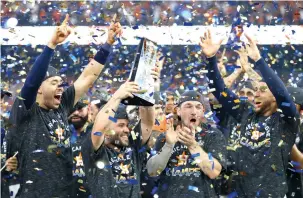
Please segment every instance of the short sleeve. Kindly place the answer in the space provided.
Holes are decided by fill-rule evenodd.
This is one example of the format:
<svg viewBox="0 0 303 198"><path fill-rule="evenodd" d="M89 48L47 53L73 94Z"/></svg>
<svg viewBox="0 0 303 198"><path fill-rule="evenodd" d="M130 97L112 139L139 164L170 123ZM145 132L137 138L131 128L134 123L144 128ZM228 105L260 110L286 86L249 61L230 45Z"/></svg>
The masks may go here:
<svg viewBox="0 0 303 198"><path fill-rule="evenodd" d="M222 132L217 129L213 128L210 128L206 136L205 143L203 147L204 151L211 154L211 156L218 160L222 167L226 168L226 160L227 152L226 145L226 140L223 135Z"/></svg>
<svg viewBox="0 0 303 198"><path fill-rule="evenodd" d="M22 97L17 97L14 102L11 110L9 119L9 123L13 125L17 125L20 123L24 122L24 120L30 117L29 115L32 110L33 112L33 108L36 108L37 104L35 103L32 105L30 109L27 109L24 103L24 99L20 98Z"/></svg>
<svg viewBox="0 0 303 198"><path fill-rule="evenodd" d="M63 93L62 97L61 104L64 110L67 114L67 115L71 115L69 114L72 113L72 110L74 106L75 96L75 89L73 84L72 86L68 87Z"/></svg>

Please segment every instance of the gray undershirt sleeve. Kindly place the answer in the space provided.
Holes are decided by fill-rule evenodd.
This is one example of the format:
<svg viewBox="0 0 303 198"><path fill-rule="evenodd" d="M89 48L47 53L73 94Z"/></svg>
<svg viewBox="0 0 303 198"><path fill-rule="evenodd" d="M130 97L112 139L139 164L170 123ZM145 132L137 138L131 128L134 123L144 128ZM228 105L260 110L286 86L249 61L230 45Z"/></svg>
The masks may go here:
<svg viewBox="0 0 303 198"><path fill-rule="evenodd" d="M148 160L147 165L148 174L151 176L156 176L160 174L165 168L167 165L168 161L171 156L174 146L174 145L169 144L165 143L160 152L155 155Z"/></svg>

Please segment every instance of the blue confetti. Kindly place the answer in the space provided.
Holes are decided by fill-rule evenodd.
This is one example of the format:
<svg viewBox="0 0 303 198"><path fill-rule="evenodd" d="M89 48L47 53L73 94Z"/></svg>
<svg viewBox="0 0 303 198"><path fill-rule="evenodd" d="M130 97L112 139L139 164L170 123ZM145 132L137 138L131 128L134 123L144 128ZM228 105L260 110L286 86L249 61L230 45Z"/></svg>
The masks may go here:
<svg viewBox="0 0 303 198"><path fill-rule="evenodd" d="M191 191L199 192L199 191L198 187L194 186L190 186L189 184L188 189L189 190L193 190Z"/></svg>
<svg viewBox="0 0 303 198"><path fill-rule="evenodd" d="M160 123L156 118L155 120L155 125L159 126L160 124Z"/></svg>
<svg viewBox="0 0 303 198"><path fill-rule="evenodd" d="M299 162L291 161L290 163L295 166L300 166L300 163Z"/></svg>
<svg viewBox="0 0 303 198"><path fill-rule="evenodd" d="M200 153L194 153L196 154L192 154L191 157L192 158L199 157L200 155Z"/></svg>
<svg viewBox="0 0 303 198"><path fill-rule="evenodd" d="M193 26L193 23L188 22L184 22L184 26Z"/></svg>
<svg viewBox="0 0 303 198"><path fill-rule="evenodd" d="M72 54L69 55L69 56L73 61L74 63L77 62L77 58Z"/></svg>
<svg viewBox="0 0 303 198"><path fill-rule="evenodd" d="M146 147L144 145L139 151L139 153L144 152L146 151Z"/></svg>
<svg viewBox="0 0 303 198"><path fill-rule="evenodd" d="M153 195L158 191L158 187L155 186L152 190L151 194Z"/></svg>
<svg viewBox="0 0 303 198"><path fill-rule="evenodd" d="M117 119L113 117L109 116L109 120L110 120L115 123L117 123Z"/></svg>
<svg viewBox="0 0 303 198"><path fill-rule="evenodd" d="M113 167L110 165L105 165L104 168L111 169Z"/></svg>
<svg viewBox="0 0 303 198"><path fill-rule="evenodd" d="M248 99L248 97L246 97L242 96L241 98L240 96L240 101L247 101Z"/></svg>
<svg viewBox="0 0 303 198"><path fill-rule="evenodd" d="M209 160L213 160L213 158L211 154L212 153L208 153Z"/></svg>
<svg viewBox="0 0 303 198"><path fill-rule="evenodd" d="M238 196L237 191L236 193L235 191L227 195L227 198L234 198Z"/></svg>
<svg viewBox="0 0 303 198"><path fill-rule="evenodd" d="M152 149L151 154L153 156L157 154L157 151L153 150Z"/></svg>
<svg viewBox="0 0 303 198"><path fill-rule="evenodd" d="M290 107L290 103L282 102L282 106L285 106Z"/></svg>
<svg viewBox="0 0 303 198"><path fill-rule="evenodd" d="M153 96L154 92L152 92L148 95L151 97Z"/></svg>
<svg viewBox="0 0 303 198"><path fill-rule="evenodd" d="M134 179L130 179L126 181L130 184L136 185L137 183L138 185L138 180Z"/></svg>
<svg viewBox="0 0 303 198"><path fill-rule="evenodd" d="M100 136L102 136L102 132L94 132L93 135Z"/></svg>
<svg viewBox="0 0 303 198"><path fill-rule="evenodd" d="M135 30L140 28L138 26L138 25L136 25L131 28Z"/></svg>

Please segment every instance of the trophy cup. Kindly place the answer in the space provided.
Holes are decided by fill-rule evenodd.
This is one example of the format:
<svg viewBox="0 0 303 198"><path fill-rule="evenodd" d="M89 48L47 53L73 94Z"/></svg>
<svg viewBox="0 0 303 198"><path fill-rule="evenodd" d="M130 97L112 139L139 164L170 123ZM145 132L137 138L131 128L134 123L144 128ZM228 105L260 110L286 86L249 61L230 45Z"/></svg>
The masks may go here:
<svg viewBox="0 0 303 198"><path fill-rule="evenodd" d="M146 38L141 38L135 57L130 74L129 79L137 83L141 91L140 93L135 93L133 98L127 98L123 100L122 99L122 103L126 105L147 106L153 106L155 102L154 97L154 87L155 81L151 75L151 69L155 67L157 59L157 53L158 47L156 43Z"/></svg>

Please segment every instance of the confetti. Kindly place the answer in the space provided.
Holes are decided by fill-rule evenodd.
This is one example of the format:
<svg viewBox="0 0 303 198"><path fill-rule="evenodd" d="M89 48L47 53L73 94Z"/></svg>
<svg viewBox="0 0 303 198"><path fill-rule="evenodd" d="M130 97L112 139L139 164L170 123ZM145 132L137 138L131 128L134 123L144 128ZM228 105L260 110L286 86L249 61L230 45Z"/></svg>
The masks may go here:
<svg viewBox="0 0 303 198"><path fill-rule="evenodd" d="M129 179L126 181L130 184L134 185L138 184L138 180L134 179Z"/></svg>
<svg viewBox="0 0 303 198"><path fill-rule="evenodd" d="M44 150L40 149L36 149L38 150L35 150L31 153L35 153L44 152Z"/></svg>
<svg viewBox="0 0 303 198"><path fill-rule="evenodd" d="M137 137L134 131L131 131L131 135L133 140L136 140L137 138Z"/></svg>
<svg viewBox="0 0 303 198"><path fill-rule="evenodd" d="M191 158L195 158L200 156L200 153L194 153L196 154L192 154L191 157Z"/></svg>
<svg viewBox="0 0 303 198"><path fill-rule="evenodd" d="M93 135L100 136L102 136L102 132L94 132Z"/></svg>
<svg viewBox="0 0 303 198"><path fill-rule="evenodd" d="M221 95L225 97L227 97L227 93L226 92L222 92Z"/></svg>
<svg viewBox="0 0 303 198"><path fill-rule="evenodd" d="M281 147L283 143L283 140L280 140L280 142L278 144L279 147Z"/></svg>
<svg viewBox="0 0 303 198"><path fill-rule="evenodd" d="M117 123L117 119L113 117L109 116L109 120L115 123Z"/></svg>
<svg viewBox="0 0 303 198"><path fill-rule="evenodd" d="M199 192L199 191L198 187L189 185L188 188L188 190L195 191L195 192Z"/></svg>
<svg viewBox="0 0 303 198"><path fill-rule="evenodd" d="M17 98L21 100L26 100L20 96L17 96Z"/></svg>
<svg viewBox="0 0 303 198"><path fill-rule="evenodd" d="M282 102L282 106L290 107L290 103Z"/></svg>

